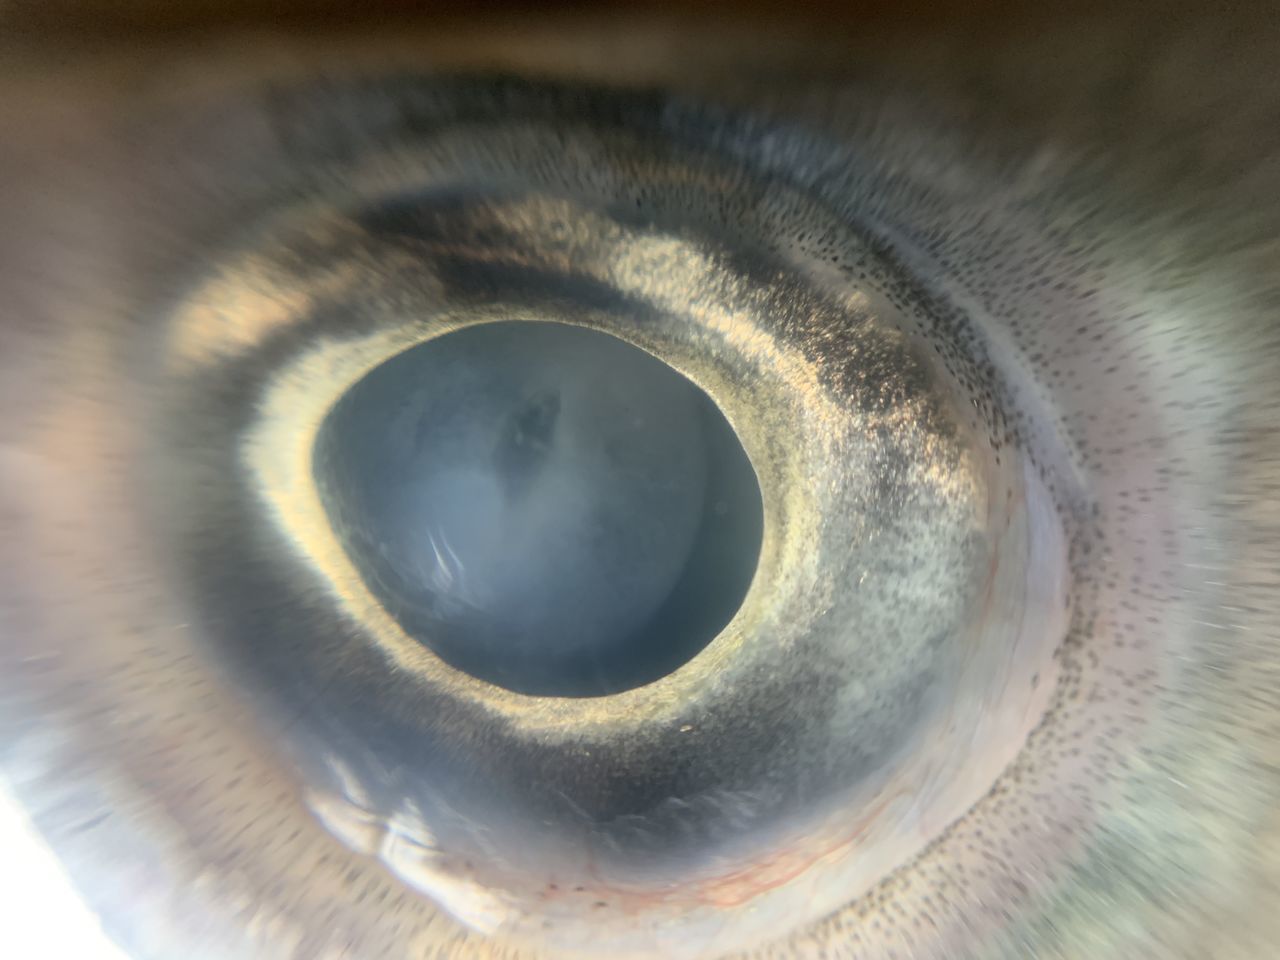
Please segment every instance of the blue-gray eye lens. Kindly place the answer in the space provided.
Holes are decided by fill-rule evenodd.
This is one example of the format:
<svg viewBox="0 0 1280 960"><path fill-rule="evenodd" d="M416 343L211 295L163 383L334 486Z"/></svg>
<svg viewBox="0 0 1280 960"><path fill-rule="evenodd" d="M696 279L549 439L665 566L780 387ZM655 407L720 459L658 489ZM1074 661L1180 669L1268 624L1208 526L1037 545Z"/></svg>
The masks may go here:
<svg viewBox="0 0 1280 960"><path fill-rule="evenodd" d="M617 338L580 327L540 322L505 322L469 327L417 346L374 369L339 401L319 432L315 474L325 506L342 541L374 593L406 630L455 667L511 690L538 695L590 696L631 688L666 675L696 654L728 623L742 602L757 565L763 526L761 495L753 470L731 426L705 393L665 363Z"/></svg>

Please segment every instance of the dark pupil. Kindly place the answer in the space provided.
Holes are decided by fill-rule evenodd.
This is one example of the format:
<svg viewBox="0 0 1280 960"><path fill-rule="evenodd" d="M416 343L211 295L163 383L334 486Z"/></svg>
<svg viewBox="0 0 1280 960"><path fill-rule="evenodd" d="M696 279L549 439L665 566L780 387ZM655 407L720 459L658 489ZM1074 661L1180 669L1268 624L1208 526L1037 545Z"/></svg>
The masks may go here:
<svg viewBox="0 0 1280 960"><path fill-rule="evenodd" d="M749 461L727 420L705 393L662 361L608 334L556 323L508 322L469 327L420 345L382 364L347 392L323 424L316 444L316 478L329 516L369 587L405 629L455 667L509 689L536 695L591 696L639 686L673 671L701 650L732 618L746 593L759 556L763 519L759 488Z"/></svg>

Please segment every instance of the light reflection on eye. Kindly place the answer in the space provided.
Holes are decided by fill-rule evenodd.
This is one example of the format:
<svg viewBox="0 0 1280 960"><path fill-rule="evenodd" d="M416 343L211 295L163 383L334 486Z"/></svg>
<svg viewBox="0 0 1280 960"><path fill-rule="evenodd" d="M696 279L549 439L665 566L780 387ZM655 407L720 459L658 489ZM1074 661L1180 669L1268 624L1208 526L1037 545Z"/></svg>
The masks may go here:
<svg viewBox="0 0 1280 960"><path fill-rule="evenodd" d="M46 954L73 955L89 960L128 960L128 956L107 939L95 917L81 900L63 868L40 841L20 806L6 793L0 793L0 844L6 852L7 865L0 875L0 893L8 903L22 903L25 909L14 911L8 919L4 939L10 949L27 956Z"/></svg>
<svg viewBox="0 0 1280 960"><path fill-rule="evenodd" d="M269 149L237 215L184 244L161 278L130 286L136 326L80 335L95 374L23 434L6 477L40 478L32 518L63 512L105 529L118 522L126 536L57 542L40 522L27 534L44 547L33 569L100 586L37 631L98 638L42 668L30 655L16 658L51 729L92 729L75 742L18 740L9 766L103 771L111 792L150 805L128 825L189 882L140 914L183 918L154 935L161 954L190 938L192 915L236 918L218 935L281 956L501 953L720 956L783 938L762 956L998 956L1156 936L1178 898L1195 899L1223 873L1275 790L1255 762L1271 713L1243 737L1199 670L1225 654L1198 632L1269 623L1266 604L1205 620L1240 533L1201 494L1266 480L1208 454L1227 414L1220 394L1255 372L1237 355L1241 339L1210 338L1207 315L1226 327L1249 320L1241 289L1149 252L1141 192L1108 205L1116 185L1030 133L949 112L937 86L631 91L583 83L418 72L282 83L252 97ZM678 656L605 662L595 640L620 632L654 645L700 617ZM620 434L646 390L623 355L671 385L651 390L660 429ZM719 496L711 447L749 460ZM1088 908L1102 875L1117 883L1115 923ZM762 517L705 545L700 530L720 516ZM498 487L517 475L551 471L536 495ZM85 868L90 899L128 910ZM624 353L573 359L582 336ZM575 407L575 376L607 381ZM1266 671L1231 675L1232 690L1252 690ZM1195 223L1165 241L1195 253ZM66 463L111 463L110 470L69 476ZM82 700L55 708L40 698L77 689ZM111 421L103 397L138 413ZM608 671L643 661L639 682ZM554 348L519 339L558 330ZM1198 784L1200 807L1186 806L1185 784Z"/></svg>

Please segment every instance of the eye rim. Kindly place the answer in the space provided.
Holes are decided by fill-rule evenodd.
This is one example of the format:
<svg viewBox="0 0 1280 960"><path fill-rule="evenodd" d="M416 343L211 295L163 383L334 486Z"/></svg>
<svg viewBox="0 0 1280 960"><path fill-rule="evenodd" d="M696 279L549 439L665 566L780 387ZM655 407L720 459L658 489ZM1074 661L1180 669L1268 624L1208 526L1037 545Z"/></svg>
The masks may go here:
<svg viewBox="0 0 1280 960"><path fill-rule="evenodd" d="M706 647L671 673L634 688L588 698L525 694L499 687L446 663L406 632L374 597L327 522L320 519L326 515L318 495L303 493L314 473L313 447L316 433L339 396L386 360L454 332L484 324L517 322L561 324L605 332L625 340L614 316L587 313L569 321L561 314L541 313L527 302L496 303L487 308L449 311L430 323L410 323L363 341L341 344L333 354L303 358L286 376L305 381L315 380L305 371L308 358L330 373L342 371L333 391L322 404L303 406L291 392L266 399L265 410L273 425L247 437L242 460L267 492L265 505L320 575L336 589L342 605L375 633L378 645L396 669L409 672L436 691L464 698L532 731L569 727L579 733L602 722L614 727L621 715L649 723L658 711L680 711L680 704L720 673L743 643L745 626L769 602L762 585L786 580L774 574L781 557L776 505L765 506L765 534L751 586L733 618ZM285 437L298 438L289 445L297 452L288 465L275 459ZM281 415L306 409L302 422ZM629 344L644 350L644 345L627 339Z"/></svg>
<svg viewBox="0 0 1280 960"><path fill-rule="evenodd" d="M548 200L541 199L529 200L523 198L509 201L507 207L502 209L526 230L545 227L547 223L556 224L570 220L581 223L590 222L592 217L606 225L596 232L604 237L605 255L598 255L594 261L607 266L606 274L615 284L624 281L639 284L649 297L654 297L653 292L644 287L647 278L662 277L663 280L654 280L660 292L662 281L668 279L673 268L683 264L714 264L722 260L728 263L737 263L732 254L710 254L702 251L696 243L711 243L710 249L715 249L715 239L705 240L700 237L692 246L676 232L673 239L665 236L659 231L655 236L659 239L649 250L643 243L639 245L642 251L648 249L645 255L654 257L653 261L639 261L642 266L628 260L627 256L617 252L627 250L627 244L634 244L634 237L647 238L646 230L650 229L643 221L638 224L627 222L620 225L602 214L591 210L589 204L585 212L580 210L568 217L560 211L547 216L547 209L568 202L565 198L557 196L552 192L554 199ZM588 737L596 737L591 743L588 755L592 756L593 769L598 769L602 760L598 756L598 748L606 742L605 735L609 734L616 738L623 730L636 732L636 747L621 755L618 762L633 763L645 750L652 756L661 749L663 741L656 738L660 730L664 736L671 736L676 728L675 723L654 723L654 718L639 711L618 709L618 705L631 695L642 696L648 688L643 687L638 690L615 694L600 701L603 707L599 712L600 720L594 727L575 718L574 722L564 722L564 716L570 710L577 709L577 704L565 705L562 701L554 704L556 714L543 723L534 713L546 704L534 704L534 709L513 718L510 714L500 717L504 728L522 736L525 749L535 744L561 743L571 748L586 746ZM947 362L962 365L968 352L957 347L949 354L943 353L942 359L919 356L916 343L912 338L910 326L905 319L899 317L898 312L907 308L903 305L911 302L910 286L905 284L892 288L879 303L880 308L896 319L894 323L886 321L884 326L878 326L874 311L867 309L858 315L857 328L879 345L876 349L887 355L901 358L912 376L921 375L924 385L936 385L933 378L937 378L938 382L950 384L949 377L957 377L957 371ZM410 197L422 189L421 179L423 175L421 159L410 151L405 151L388 158L381 158L382 164L372 164L366 168L368 179L342 180L343 187L338 196L350 199L353 193L352 183L357 183L360 189L371 189L375 198L383 198L388 192L393 197L405 195L407 179ZM768 878L759 884L743 880L732 872L723 877L702 878L697 881L702 887L695 887L688 895L708 909L716 909L706 905L735 906L761 895L761 886L770 888L779 883L784 885L795 875L784 870L783 875L778 877L778 864L770 864L763 869L761 876ZM699 351L691 348L686 355L689 366L683 368L678 360L674 360L667 344L656 341L659 345L656 349L651 342L647 347L649 351L674 367L707 392L733 422L735 418L731 409L733 402L732 388L744 389L731 377L723 377L721 382L727 384L730 392L718 393L714 384L709 387L708 370L714 371L714 364L707 359L724 361L732 355L721 348ZM833 347L825 352L819 351L813 356L804 356L788 365L787 354L783 354L782 368L789 370L794 368L799 370L804 400L798 405L803 409L802 417L812 416L813 408L825 409L820 405L831 402L826 399L829 393L849 388L849 382L841 378L850 376L850 371L838 367L832 372L833 380L825 383L815 375L827 359L843 356L838 348ZM388 298L392 306L383 305L378 308L392 315L392 322L385 326L394 328L397 310L402 310L407 302L411 307L416 302L414 298L422 295L423 290L429 291L428 297L436 296L437 287L432 280L422 281L420 276L410 288L396 288L397 293ZM778 338L769 338L763 342L750 328L750 324L744 324L745 330L735 335L737 328L732 324L721 324L715 327L717 333L743 337L746 348L758 352L763 349L766 356L774 356L769 352L779 350ZM277 342L268 339L266 351L270 358L270 369L288 368L288 358L306 351L298 349L288 330ZM505 320L522 315L530 319L559 322L564 322L566 316L561 312L539 315L525 302L499 303L499 312L490 319ZM830 856L832 850L848 851L851 842L846 838L834 840L825 835L812 840L808 849L799 856L799 862L822 859ZM820 213L813 215L823 217L823 223L829 223L838 236L848 238L847 242L863 256L869 257L873 263L877 263L874 253L867 250L854 228L838 218L831 217L824 208ZM963 410L973 421L959 431L965 436L964 429L970 429L982 435L995 427L984 426L984 417L994 416L991 405L996 404L994 391L983 394L985 406L975 403L975 412L970 411L967 405ZM348 253L352 244L369 244L370 238L367 228L360 226L354 232L340 228L330 236L335 250L342 254ZM889 409L904 396L913 396L912 389L927 393L928 386L898 384L900 389L907 391L901 396L897 393L877 399L869 399L867 408L862 412L868 415L874 412L878 415ZM545 242L520 249L520 254L517 258L530 256L530 250L539 249L550 263L558 265L565 254L564 238L551 235L549 245ZM310 230L304 216L297 234L307 251L306 277L310 277L317 253L324 250L324 243L315 244L316 234ZM884 787L885 800L871 805L879 814L888 809L901 813L905 802L903 790ZM625 889L609 888L610 906L621 900L623 904L634 902L644 906L648 894ZM320 783L333 781L333 789L348 781L351 768L347 766L339 773L312 770L307 776ZM837 298L829 314L822 313L812 323L826 322L831 317L839 317L842 330L847 326L849 304L845 299ZM389 351L385 349L374 351L357 371L341 378L343 384L354 382L368 370L382 360ZM376 246L369 248L373 254L366 250L361 252L368 263L381 265L383 275L387 274L387 265L395 261L394 248L388 256ZM379 691L387 700L403 699L404 703L417 703L421 702L422 692L405 687L402 696L395 689L384 688ZM734 424L756 468L757 474L761 473L761 468L743 434L754 426L749 417ZM218 309L209 310L209 298L202 293L190 299L199 307L196 314L197 319L218 315ZM696 108L679 114L681 123L699 124L707 118L705 112ZM331 334L319 337L331 348L339 350L342 343L360 339L356 337ZM780 741L790 744L792 753L804 753L797 750L795 738L780 735L781 726L771 730L771 739L775 749ZM537 95L539 91L557 91L563 88L527 84L516 87L521 96ZM290 416L296 415L299 405L291 400L284 400L274 406L270 412L283 411ZM909 776L931 782L938 778L918 765L911 768ZM676 721L681 719L679 709L684 705L674 698L658 705L658 710L671 708ZM731 286L719 285L714 281L683 285L695 289L732 290ZM817 267L813 276L806 270L801 270L806 282L814 282L816 277L826 281L833 280L825 274L826 267ZM343 834L351 828L361 832L364 828L361 824L334 823L333 832ZM741 142L729 137L735 162L739 161L745 148ZM944 446L955 439L948 431L952 430L951 420L945 418L948 426L938 433ZM809 481L813 471L806 472L798 481L793 478L796 471L791 471L792 477L788 477L794 490L798 482L803 493L803 484ZM486 296L470 306L474 309L485 310L492 308L492 297ZM446 713L460 716L464 699L458 696ZM976 664L984 664L988 662L980 657L971 657L966 660L968 670L981 670ZM208 352L214 368L225 364L218 350ZM622 338L644 349L647 343L638 341L632 330L631 335L623 331ZM306 423L318 425L325 419L323 413L314 413L306 417ZM344 742L342 730L330 729L330 741L334 743ZM999 768L1009 759L1003 753L987 758ZM1040 692L1031 699L1038 700L1048 696L1053 684L1048 681ZM794 334L802 342L805 336L812 334L812 329L801 324L799 333ZM294 476L308 478L312 476L312 470L302 468L293 471ZM1017 474L1016 486L1026 481L1035 482L1031 474ZM407 347L419 342L420 331L415 335L407 337L403 346ZM324 231L333 228L333 222L322 217L319 222ZM383 329L382 321L368 323L367 319L361 322L372 329ZM323 365L326 378L333 374L334 366L326 361ZM1000 648L1000 644L990 639L985 648L990 653L995 648ZM767 135L769 131L747 127L751 135ZM309 443L294 444L309 454L314 446ZM937 322L955 323L955 319L939 318L932 314L927 315ZM631 918L634 913L629 906L620 906L621 913ZM935 798L936 782L926 792L930 798L930 804ZM269 441L259 445L264 448L273 448L285 445ZM317 700L328 695L324 689L312 691ZM333 171L325 171L323 182L328 183L333 181ZM189 538L196 541L202 539L197 528L189 534ZM689 662L695 665L704 660L707 650ZM394 671L398 683L406 678L406 671ZM309 379L295 375L285 377L284 382ZM766 498L766 544L768 536L769 508ZM176 342L201 342L199 337L194 339L179 337ZM415 642L412 649L415 654L422 655L421 646ZM849 830L846 823L832 828L838 832ZM1021 689L1022 683L1006 685L1004 689ZM594 914L596 923L604 922L604 916L598 912ZM262 421L261 409L254 409L251 414ZM770 156L770 162L775 164L784 161L778 156ZM609 216L617 217L618 208L608 208ZM866 834L860 825L855 832L855 838ZM559 132L557 141L563 150L563 132ZM363 665L356 668L358 673L371 672ZM749 262L749 269L758 269L758 263L753 260ZM936 714L931 711L923 711L932 720L936 720ZM468 136L475 136L473 123L468 128ZM796 316L794 312L783 310L781 316ZM1044 669L1046 677L1052 676L1052 671L1046 665ZM443 135L438 131L433 131L432 138L438 139ZM748 724L759 726L758 721L748 717ZM761 477L762 493L766 490L766 479ZM282 300L292 302L287 290ZM854 310L862 309L862 301L858 300ZM812 205L807 200L803 209L809 211ZM678 898L667 897L668 902L681 902ZM878 265L875 269L891 270L888 266ZM486 704L484 708L491 718L490 704ZM949 735L955 735L956 726L954 722ZM658 114L666 120L667 114L665 109ZM778 285L782 284L781 280L771 279L771 283ZM296 717L286 719L289 725L293 725ZM314 512L318 516L324 516L322 508ZM1052 642L1051 636L1045 636L1041 641ZM531 891L523 896L537 896L536 891ZM322 255L317 261L323 264L327 262ZM813 561L812 551L804 560ZM799 302L808 304L808 300L801 296ZM845 329L844 337L852 337L851 333ZM630 204L622 204L622 209L629 210ZM947 776L952 778L956 771L950 770ZM518 230L512 235L518 240L520 234ZM262 266L260 258L254 263L258 267ZM754 374L759 367L752 366L750 370ZM170 483L180 487L183 483L175 483L171 478ZM305 436L307 431L301 431L296 436ZM1020 663L1016 669L1021 670L1026 666ZM578 102L571 98L569 102L571 106ZM680 255L673 257L673 251L680 251ZM600 243L601 239L597 236L593 242ZM445 150L445 155L452 158L452 154ZM816 416L820 421L826 413ZM759 305L747 309L762 309ZM883 363L885 357L876 354ZM826 234L819 234L818 242ZM773 751L763 755L774 756ZM317 744L316 753L322 752ZM932 424L924 429L934 429ZM532 723L529 718L532 713L534 717ZM822 284L818 282L818 288L822 290ZM882 335L882 341L874 339ZM635 136L628 131L627 137ZM409 309L411 313L422 312ZM453 88L446 85L445 91ZM528 209L521 208L523 202ZM404 299L408 289L408 300ZM659 306L663 302L658 296ZM840 906L832 902L831 907ZM663 315L660 308L657 315ZM785 149L781 155L785 159ZM386 238L376 238L380 242ZM334 391L338 396L342 391ZM679 202L677 197L672 203ZM972 722L970 717L965 723ZM500 201L491 201L496 205ZM356 209L362 209L357 203ZM794 523L790 532L794 532ZM539 109L546 109L544 104ZM778 185L780 190L786 188ZM759 399L753 396L752 401ZM841 896L837 893L830 896ZM684 897L683 891L679 896Z"/></svg>

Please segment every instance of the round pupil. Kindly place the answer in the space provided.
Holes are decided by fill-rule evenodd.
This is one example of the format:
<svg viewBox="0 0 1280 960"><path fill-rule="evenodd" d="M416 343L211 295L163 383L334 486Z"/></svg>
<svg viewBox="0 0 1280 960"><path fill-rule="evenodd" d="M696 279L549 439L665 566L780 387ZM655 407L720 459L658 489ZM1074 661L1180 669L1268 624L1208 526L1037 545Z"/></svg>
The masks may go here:
<svg viewBox="0 0 1280 960"><path fill-rule="evenodd" d="M704 392L660 360L608 334L556 323L506 322L467 327L411 349L378 366L343 396L323 424L316 445L315 473L321 496L339 537L371 590L405 629L447 662L479 679L534 695L593 696L631 688L662 677L693 657L730 621L745 596L758 561L763 525L762 496L749 460L724 416Z"/></svg>

